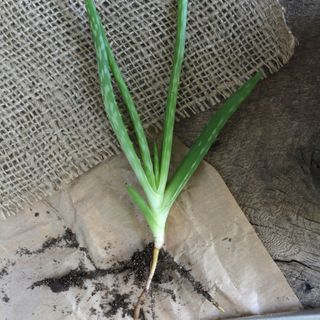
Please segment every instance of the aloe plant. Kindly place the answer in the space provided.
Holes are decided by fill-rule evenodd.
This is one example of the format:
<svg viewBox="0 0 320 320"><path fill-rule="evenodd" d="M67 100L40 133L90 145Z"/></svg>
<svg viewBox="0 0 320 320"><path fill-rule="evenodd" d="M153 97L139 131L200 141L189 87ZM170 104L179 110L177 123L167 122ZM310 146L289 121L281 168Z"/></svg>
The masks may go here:
<svg viewBox="0 0 320 320"><path fill-rule="evenodd" d="M104 106L107 116L120 145L145 195L141 195L132 187L128 186L128 192L133 202L137 205L150 227L154 240L153 258L149 275L146 285L139 298L134 311L134 318L138 320L142 301L146 293L148 293L157 264L159 251L164 244L166 220L173 204L204 157L227 121L237 109L242 102L252 91L261 77L261 72L257 73L226 101L211 118L178 167L170 180L168 178L171 157L174 123L180 76L184 55L186 33L188 0L178 0L178 6L176 40L172 71L165 110L165 116L161 152L155 143L151 152L143 127L133 100L123 78L112 51L94 4L93 0L85 0L88 15L97 57L98 69ZM117 104L111 81L111 72L117 84L131 119L138 144L139 154L134 146L123 120ZM222 310L215 302L216 307Z"/></svg>

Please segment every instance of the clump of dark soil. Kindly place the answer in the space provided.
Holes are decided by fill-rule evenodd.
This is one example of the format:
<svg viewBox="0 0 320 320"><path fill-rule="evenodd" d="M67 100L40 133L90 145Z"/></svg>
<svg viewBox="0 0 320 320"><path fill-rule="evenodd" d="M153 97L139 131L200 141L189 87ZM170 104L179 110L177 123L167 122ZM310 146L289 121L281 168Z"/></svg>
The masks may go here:
<svg viewBox="0 0 320 320"><path fill-rule="evenodd" d="M0 271L0 279L7 275L8 275L8 265L5 265Z"/></svg>
<svg viewBox="0 0 320 320"><path fill-rule="evenodd" d="M5 294L3 298L1 299L6 303L8 303L10 300L10 298Z"/></svg>
<svg viewBox="0 0 320 320"><path fill-rule="evenodd" d="M31 287L32 290L36 287L42 286L46 286L50 288L52 292L58 293L60 292L67 291L72 287L76 287L83 288L84 281L87 279L93 279L93 273L91 276L89 272L78 270L72 270L67 273L68 274L63 275L60 277L48 278L35 282Z"/></svg>
<svg viewBox="0 0 320 320"><path fill-rule="evenodd" d="M108 311L104 312L104 316L108 319L112 316L116 315L118 311L118 310L122 309L122 317L125 317L129 313L128 311L130 303L128 299L130 298L129 294L121 294L116 291L117 290L112 290L114 291L111 291L112 297L112 301L105 304L101 304L100 306L102 310L108 309Z"/></svg>
<svg viewBox="0 0 320 320"><path fill-rule="evenodd" d="M42 253L48 249L55 247L55 248L59 247L78 248L79 246L75 233L73 233L71 229L67 228L64 233L63 235L56 237L51 237L45 241L39 249L32 251L26 248L21 248L17 250L16 254L19 254L20 256L25 255L29 255L38 254Z"/></svg>
<svg viewBox="0 0 320 320"><path fill-rule="evenodd" d="M116 267L102 269L98 268L92 271L84 271L81 266L77 269L72 270L62 276L47 278L36 282L29 288L33 289L40 286L46 286L50 288L52 292L58 293L59 292L68 291L72 287L76 287L80 288L85 289L84 284L85 280L92 280L100 278L109 274L118 274L123 272L128 269L124 266Z"/></svg>
<svg viewBox="0 0 320 320"><path fill-rule="evenodd" d="M2 297L1 300L6 303L7 303L11 300L10 299L3 289L1 289L1 292L0 297L2 293Z"/></svg>
<svg viewBox="0 0 320 320"><path fill-rule="evenodd" d="M1 279L9 274L8 271L8 270L10 267L15 265L17 263L14 261L7 260L6 264L0 269L0 279Z"/></svg>

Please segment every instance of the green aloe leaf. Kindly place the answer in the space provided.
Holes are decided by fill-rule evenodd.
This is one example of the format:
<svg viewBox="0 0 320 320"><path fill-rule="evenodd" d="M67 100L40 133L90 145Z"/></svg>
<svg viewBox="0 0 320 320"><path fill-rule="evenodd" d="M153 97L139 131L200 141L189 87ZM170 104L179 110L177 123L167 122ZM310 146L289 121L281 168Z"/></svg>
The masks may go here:
<svg viewBox="0 0 320 320"><path fill-rule="evenodd" d="M180 0L178 3L178 11L177 26L175 50L173 62L173 67L169 87L168 95L167 99L165 119L162 140L161 161L159 183L159 191L160 193L164 192L167 182L169 170L172 147L173 132L177 97L181 71L184 55L186 32L187 18L188 0Z"/></svg>
<svg viewBox="0 0 320 320"><path fill-rule="evenodd" d="M156 185L156 187L158 187L159 179L159 160L158 147L156 142L154 142L154 173Z"/></svg>
<svg viewBox="0 0 320 320"><path fill-rule="evenodd" d="M98 69L102 95L103 96L104 106L109 120L123 151L146 194L150 194L154 193L153 189L144 171L140 160L137 155L132 142L129 136L118 107L116 101L112 86L109 68L108 51L108 45L104 31L99 17L96 10L93 0L86 0L86 6L87 10L97 55Z"/></svg>
<svg viewBox="0 0 320 320"><path fill-rule="evenodd" d="M145 132L144 130L134 102L127 86L124 80L119 67L116 61L110 46L106 38L106 48L110 67L115 79L130 116L134 129L140 149L140 153L143 161L146 174L151 184L155 189L155 178L153 172L153 166L150 154L150 152Z"/></svg>
<svg viewBox="0 0 320 320"><path fill-rule="evenodd" d="M259 72L249 80L223 104L211 118L207 124L203 129L199 136L177 169L167 187L165 192L164 205L170 207L176 199L201 162L223 127L244 100L252 91L261 78L262 74Z"/></svg>

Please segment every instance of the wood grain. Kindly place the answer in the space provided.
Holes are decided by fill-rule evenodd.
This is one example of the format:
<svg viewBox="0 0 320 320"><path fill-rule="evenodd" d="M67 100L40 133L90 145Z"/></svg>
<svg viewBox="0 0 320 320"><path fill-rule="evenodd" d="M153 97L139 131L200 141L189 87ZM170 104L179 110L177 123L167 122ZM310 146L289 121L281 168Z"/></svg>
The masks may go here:
<svg viewBox="0 0 320 320"><path fill-rule="evenodd" d="M261 83L254 93L240 109L226 126L217 142L210 151L206 159L219 171L241 207L256 230L260 238L285 275L288 281L305 307L320 307L320 85L320 1L284 0L282 2L287 11L286 15L289 24L299 44L291 61L279 72ZM176 135L189 147L216 107L210 111L203 113L176 124Z"/></svg>

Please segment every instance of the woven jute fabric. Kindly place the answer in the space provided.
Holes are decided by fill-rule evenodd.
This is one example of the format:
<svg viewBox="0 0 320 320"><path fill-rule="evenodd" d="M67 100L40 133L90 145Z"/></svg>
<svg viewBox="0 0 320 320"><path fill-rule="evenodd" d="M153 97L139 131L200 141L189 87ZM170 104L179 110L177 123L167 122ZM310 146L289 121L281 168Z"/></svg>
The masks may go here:
<svg viewBox="0 0 320 320"><path fill-rule="evenodd" d="M119 151L118 145L110 129L103 110L97 74L95 55L83 2L74 0L1 0L0 5L0 133L0 213L3 218L48 195L92 167ZM262 70L265 75L277 71L293 54L294 40L284 21L282 9L277 0L190 0L187 36L187 45L178 102L178 117L182 118L214 106L228 96L257 70ZM116 57L136 103L146 128L156 128L161 124L170 74L175 33L177 1L173 0L109 0L96 2Z"/></svg>

